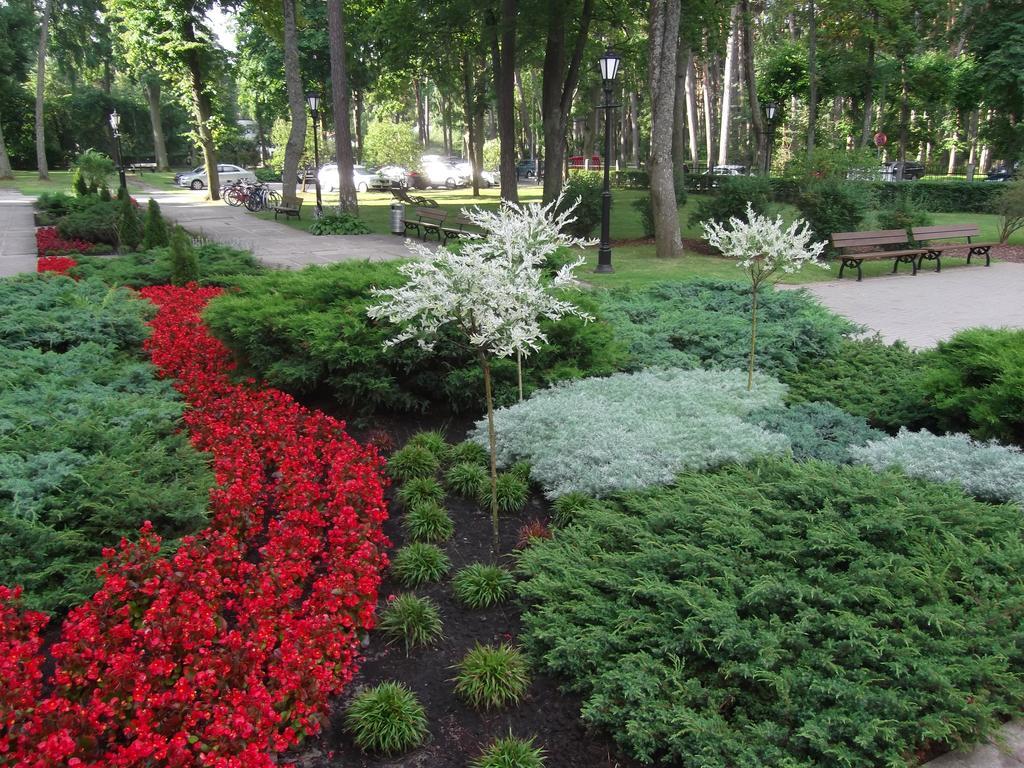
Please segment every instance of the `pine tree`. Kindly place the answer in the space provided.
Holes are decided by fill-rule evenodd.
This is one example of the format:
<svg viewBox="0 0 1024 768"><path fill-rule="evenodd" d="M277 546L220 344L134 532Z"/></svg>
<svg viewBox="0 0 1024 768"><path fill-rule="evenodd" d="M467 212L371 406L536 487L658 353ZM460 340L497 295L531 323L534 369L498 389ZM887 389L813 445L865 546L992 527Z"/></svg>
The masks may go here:
<svg viewBox="0 0 1024 768"><path fill-rule="evenodd" d="M145 250L169 245L169 237L166 223L161 214L159 206L156 200L150 198L148 205L142 246Z"/></svg>
<svg viewBox="0 0 1024 768"><path fill-rule="evenodd" d="M199 278L198 260L187 233L182 227L175 227L170 239L171 261L171 283L175 285L185 285L190 282L198 282Z"/></svg>
<svg viewBox="0 0 1024 768"><path fill-rule="evenodd" d="M126 192L119 197L118 234L120 245L131 250L137 249L143 238L143 226L130 196Z"/></svg>
<svg viewBox="0 0 1024 768"><path fill-rule="evenodd" d="M77 196L82 197L86 196L89 192L89 188L84 176L80 168L76 167L73 172L73 177L72 186Z"/></svg>

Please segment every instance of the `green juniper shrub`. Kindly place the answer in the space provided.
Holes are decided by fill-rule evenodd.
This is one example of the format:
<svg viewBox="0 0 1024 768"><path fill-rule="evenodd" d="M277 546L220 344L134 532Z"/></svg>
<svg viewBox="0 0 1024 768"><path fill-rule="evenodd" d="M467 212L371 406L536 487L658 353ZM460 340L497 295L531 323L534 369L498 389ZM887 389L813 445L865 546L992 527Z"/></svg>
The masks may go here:
<svg viewBox="0 0 1024 768"><path fill-rule="evenodd" d="M433 477L414 477L404 483L396 493L396 500L407 510L417 505L427 503L441 504L444 500L445 495L443 487Z"/></svg>
<svg viewBox="0 0 1024 768"><path fill-rule="evenodd" d="M413 542L399 549L395 554L391 563L391 574L400 583L409 588L440 580L450 570L450 560L436 545L418 542Z"/></svg>
<svg viewBox="0 0 1024 768"><path fill-rule="evenodd" d="M419 432L410 437L406 444L408 446L414 446L421 449L425 449L435 456L438 462L443 462L448 459L451 448L447 442L442 432L436 430Z"/></svg>
<svg viewBox="0 0 1024 768"><path fill-rule="evenodd" d="M743 765L870 768L901 765L921 747L982 742L1024 704L1024 580L1024 527L1018 506L979 503L951 485L935 485L895 472L876 473L866 468L768 458L750 467L731 466L711 473L685 473L670 487L621 494L613 501L579 511L577 521L521 553L519 594L526 602L523 643L533 660L583 696L582 719L609 732L639 762L721 768Z"/></svg>
<svg viewBox="0 0 1024 768"><path fill-rule="evenodd" d="M75 198L62 192L43 192L36 200L34 204L37 211L46 215L53 220L59 219L68 214L74 210L73 206Z"/></svg>
<svg viewBox="0 0 1024 768"><path fill-rule="evenodd" d="M500 566L475 563L463 568L454 575L452 586L456 599L465 606L474 609L488 608L506 600L512 595L515 583L511 574Z"/></svg>
<svg viewBox="0 0 1024 768"><path fill-rule="evenodd" d="M534 739L527 740L515 738L510 733L509 737L497 739L470 763L471 768L543 768L545 764L543 749L534 746Z"/></svg>
<svg viewBox="0 0 1024 768"><path fill-rule="evenodd" d="M850 448L886 437L885 433L870 427L863 416L854 416L827 402L804 402L781 408L772 408L751 414L747 419L770 431L785 434L789 439L793 458L799 461L817 459L838 464L852 463Z"/></svg>
<svg viewBox="0 0 1024 768"><path fill-rule="evenodd" d="M118 244L118 226L120 207L118 203L110 200L105 201L89 197L83 199L91 203L84 207L78 207L58 221L57 226L58 232L63 239L80 239L95 243L103 243L113 246Z"/></svg>
<svg viewBox="0 0 1024 768"><path fill-rule="evenodd" d="M408 443L402 448L395 452L388 461L387 470L390 477L399 482L405 482L415 478L434 478L439 469L440 463L436 457L429 449Z"/></svg>
<svg viewBox="0 0 1024 768"><path fill-rule="evenodd" d="M920 388L917 375L921 365L921 356L900 342L889 345L877 337L863 340L843 340L835 354L803 365L799 369L780 372L781 380L789 386L787 398L790 402L815 401L833 401L848 413L866 418L872 426L892 432L905 425L929 425L931 421L925 401L926 390Z"/></svg>
<svg viewBox="0 0 1024 768"><path fill-rule="evenodd" d="M161 213L159 205L155 199L150 198L148 204L142 246L144 250L148 250L159 247L169 246L169 236L167 226Z"/></svg>
<svg viewBox="0 0 1024 768"><path fill-rule="evenodd" d="M362 235L371 233L370 227L358 217L346 212L328 213L311 223L309 232L314 235Z"/></svg>
<svg viewBox="0 0 1024 768"><path fill-rule="evenodd" d="M598 298L600 315L612 324L619 340L626 348L628 360L623 367L634 370L651 367L718 368L745 368L749 354L751 297L749 285L712 279L660 283L641 289L628 289L605 292ZM758 336L761 340L756 359L757 369L768 372L796 369L810 361L829 358L837 352L845 335L857 329L855 325L829 311L803 291L760 290L758 305Z"/></svg>
<svg viewBox="0 0 1024 768"><path fill-rule="evenodd" d="M939 430L949 432L965 432L980 440L993 439L1024 446L1024 330L976 328L959 332L950 339L939 343L936 348L920 355L923 363L917 384L919 397L925 400Z"/></svg>
<svg viewBox="0 0 1024 768"><path fill-rule="evenodd" d="M407 535L410 540L436 543L446 541L454 534L454 525L446 510L435 502L430 501L413 505L405 514L402 519L402 525Z"/></svg>
<svg viewBox="0 0 1024 768"><path fill-rule="evenodd" d="M569 233L578 237L589 238L601 220L603 183L600 174L586 171L571 171L568 179L563 187L563 209L579 201L574 211L575 221L568 226Z"/></svg>
<svg viewBox="0 0 1024 768"><path fill-rule="evenodd" d="M142 222L139 217L136 207L129 195L123 194L118 200L119 210L117 225L117 232L120 247L134 251L142 242L144 234Z"/></svg>
<svg viewBox="0 0 1024 768"><path fill-rule="evenodd" d="M756 213L763 215L767 213L770 202L771 188L766 178L753 176L729 176L720 178L717 193L703 200L690 217L690 223L694 225L707 221L715 221L725 225L732 217L745 220L748 202Z"/></svg>
<svg viewBox="0 0 1024 768"><path fill-rule="evenodd" d="M388 601L381 611L377 627L394 642L403 641L407 655L412 648L427 646L443 637L441 616L436 605L431 599L409 594L401 594Z"/></svg>
<svg viewBox="0 0 1024 768"><path fill-rule="evenodd" d="M831 233L857 231L868 214L871 203L870 197L862 186L839 179L830 177L819 180L813 180L806 183L798 199L798 206L801 216L807 221L817 240L823 240L830 244Z"/></svg>
<svg viewBox="0 0 1024 768"><path fill-rule="evenodd" d="M429 733L425 710L413 692L400 683L387 682L362 691L354 696L345 713L345 726L357 746L365 752L386 755L402 754L423 744Z"/></svg>
<svg viewBox="0 0 1024 768"><path fill-rule="evenodd" d="M489 463L489 455L487 449L475 442L468 440L459 443L451 447L449 457L453 465L465 463L474 464L486 469Z"/></svg>
<svg viewBox="0 0 1024 768"><path fill-rule="evenodd" d="M76 258L79 264L71 270L71 275L82 279L95 278L109 285L124 286L135 288L171 283L172 273L171 251L167 246L132 254L109 257L85 256ZM201 266L201 278L199 282L204 285L233 286L242 276L260 274L264 269L251 253L215 243L208 243L194 248L197 260Z"/></svg>
<svg viewBox="0 0 1024 768"><path fill-rule="evenodd" d="M170 240L171 284L181 286L193 282L198 282L200 278L198 260L197 255L187 232L181 226L174 227Z"/></svg>
<svg viewBox="0 0 1024 768"><path fill-rule="evenodd" d="M453 465L445 475L445 483L452 492L461 497L476 500L489 492L489 475L487 469L476 463L459 462Z"/></svg>
<svg viewBox="0 0 1024 768"><path fill-rule="evenodd" d="M507 644L495 645L477 645L467 653L457 667L458 673L455 679L455 692L475 709L488 711L518 704L525 694L530 682L526 660L519 649Z"/></svg>
<svg viewBox="0 0 1024 768"><path fill-rule="evenodd" d="M496 484L497 498L499 512L506 514L516 514L524 508L529 498L529 484L517 474L510 472L498 473ZM492 491L488 481L483 488L478 500L481 505L489 505Z"/></svg>
<svg viewBox="0 0 1024 768"><path fill-rule="evenodd" d="M101 202L112 202L114 198L113 197L109 188L104 186L99 189L98 193L98 197Z"/></svg>

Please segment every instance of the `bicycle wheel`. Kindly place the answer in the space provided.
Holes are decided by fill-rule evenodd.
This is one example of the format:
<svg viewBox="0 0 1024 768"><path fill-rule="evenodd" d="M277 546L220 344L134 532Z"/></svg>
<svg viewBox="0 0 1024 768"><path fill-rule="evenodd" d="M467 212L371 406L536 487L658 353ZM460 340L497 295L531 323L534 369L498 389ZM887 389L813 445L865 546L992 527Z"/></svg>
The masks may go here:
<svg viewBox="0 0 1024 768"><path fill-rule="evenodd" d="M244 203L244 194L242 190L234 186L229 188L223 196L225 201L229 206L238 207Z"/></svg>
<svg viewBox="0 0 1024 768"><path fill-rule="evenodd" d="M252 212L257 212L264 209L263 193L260 189L254 189L249 195L245 203L245 207Z"/></svg>

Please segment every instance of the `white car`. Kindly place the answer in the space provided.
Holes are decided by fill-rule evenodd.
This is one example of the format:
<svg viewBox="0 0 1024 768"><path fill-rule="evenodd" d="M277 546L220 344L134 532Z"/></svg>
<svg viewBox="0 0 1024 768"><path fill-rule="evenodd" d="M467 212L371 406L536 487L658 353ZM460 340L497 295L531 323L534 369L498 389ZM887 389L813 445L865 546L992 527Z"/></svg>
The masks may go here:
<svg viewBox="0 0 1024 768"><path fill-rule="evenodd" d="M257 181L255 173L235 165L227 164L219 164L217 168L220 185L241 180L253 182ZM192 172L181 175L177 180L177 185L195 190L203 189L208 186L205 168L201 168Z"/></svg>
<svg viewBox="0 0 1024 768"><path fill-rule="evenodd" d="M377 169L360 165L353 165L353 181L357 192L367 192L377 174ZM318 174L319 181L322 189L328 192L335 192L339 187L339 177L338 168L335 163L323 165Z"/></svg>
<svg viewBox="0 0 1024 768"><path fill-rule="evenodd" d="M429 187L454 189L466 185L468 178L460 169L453 165L442 162L430 162L423 165L423 173Z"/></svg>
<svg viewBox="0 0 1024 768"><path fill-rule="evenodd" d="M480 173L482 185L487 189L498 184L498 175L492 171L482 170ZM467 185L472 178L472 163L468 161L457 162L452 164L467 180Z"/></svg>

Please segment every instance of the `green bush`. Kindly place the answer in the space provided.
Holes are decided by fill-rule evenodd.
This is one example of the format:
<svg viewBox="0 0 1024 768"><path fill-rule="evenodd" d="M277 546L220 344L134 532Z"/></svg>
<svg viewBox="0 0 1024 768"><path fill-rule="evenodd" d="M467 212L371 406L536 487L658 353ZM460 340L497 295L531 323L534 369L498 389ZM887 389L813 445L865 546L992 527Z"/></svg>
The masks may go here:
<svg viewBox="0 0 1024 768"><path fill-rule="evenodd" d="M407 447L414 447L418 449L425 450L434 456L439 463L447 460L449 456L451 448L447 442L442 432L435 430L418 432L409 438L406 444Z"/></svg>
<svg viewBox="0 0 1024 768"><path fill-rule="evenodd" d="M918 243L912 239L912 228L932 225L934 221L927 211L921 208L906 194L896 199L891 206L876 213L876 222L878 229L887 230L903 229L907 234L907 241L911 247L918 247ZM901 246L894 246L894 249L903 247Z"/></svg>
<svg viewBox="0 0 1024 768"><path fill-rule="evenodd" d="M472 441L467 440L452 446L449 453L449 457L453 465L462 463L475 464L485 469L489 468L489 454L486 448Z"/></svg>
<svg viewBox="0 0 1024 768"><path fill-rule="evenodd" d="M416 478L434 478L439 470L440 462L428 449L414 445L407 445L395 452L388 461L387 470L389 476L400 483Z"/></svg>
<svg viewBox="0 0 1024 768"><path fill-rule="evenodd" d="M992 212L999 216L1000 233L999 238L999 243L1006 243L1011 235L1024 227L1024 179L1003 184L1003 190L993 203Z"/></svg>
<svg viewBox="0 0 1024 768"><path fill-rule="evenodd" d="M100 202L109 203L114 199L108 187L104 186L98 190L98 199ZM92 193L90 191L90 196Z"/></svg>
<svg viewBox="0 0 1024 768"><path fill-rule="evenodd" d="M868 213L871 201L863 186L833 178L806 183L799 197L797 204L801 214L807 221L817 240L822 240L830 243L830 237L835 232L847 232L859 230Z"/></svg>
<svg viewBox="0 0 1024 768"><path fill-rule="evenodd" d="M432 477L413 477L403 483L396 494L396 499L404 508L409 509L419 504L430 503L441 504L444 499L444 488Z"/></svg>
<svg viewBox="0 0 1024 768"><path fill-rule="evenodd" d="M90 189L106 187L109 180L115 173L115 164L110 157L94 149L87 149L76 158L74 167Z"/></svg>
<svg viewBox="0 0 1024 768"><path fill-rule="evenodd" d="M240 281L240 291L217 297L203 315L209 327L233 352L246 372L262 377L269 384L298 394L325 387L342 403L366 414L377 409L420 411L434 403L479 412L482 403L483 379L478 360L453 334L446 334L432 353L420 349L414 343L386 349L383 343L395 333L392 326L371 321L366 315L371 288L401 285L396 263L361 263L351 262L293 272L281 271ZM525 362L524 383L527 393L558 379L607 374L615 370L621 356L611 328L602 321L586 324L575 318L545 323L541 324L549 340ZM493 369L497 402L506 403L518 400L515 360L496 360ZM584 296L579 303L593 314L594 303Z"/></svg>
<svg viewBox="0 0 1024 768"><path fill-rule="evenodd" d="M524 508L529 497L529 488L528 481L510 471L497 474L496 493L499 512L512 515L517 514ZM491 488L488 475L485 484L481 487L477 499L481 506L489 506L491 497Z"/></svg>
<svg viewBox="0 0 1024 768"><path fill-rule="evenodd" d="M919 748L981 741L1024 704L1024 583L1017 577L1024 566L1024 541L1019 508L974 502L952 486L937 486L895 473L876 474L865 468L769 459L749 468L733 467L711 474L689 473L670 488L622 495L617 501L580 510L577 522L519 555L526 578L519 592L532 606L524 616L524 642L533 659L583 695L583 719L607 729L639 762L723 768L743 765L872 768L901 765Z"/></svg>
<svg viewBox="0 0 1024 768"><path fill-rule="evenodd" d="M641 224L645 237L654 237L655 231L653 205L650 195L645 195L633 201L632 206L637 212L640 218Z"/></svg>
<svg viewBox="0 0 1024 768"><path fill-rule="evenodd" d="M701 202L690 218L691 225L709 221L714 221L724 224L732 217L745 220L748 202L756 213L766 214L770 200L771 189L765 177L745 176L720 177L716 193Z"/></svg>
<svg viewBox="0 0 1024 768"><path fill-rule="evenodd" d="M748 419L768 431L782 433L788 437L793 458L799 461L817 459L839 464L852 463L851 448L864 445L870 441L885 438L885 434L868 426L865 417L850 415L828 402L808 402L795 404L787 408L770 409L753 414Z"/></svg>
<svg viewBox="0 0 1024 768"><path fill-rule="evenodd" d="M474 609L488 608L508 599L513 593L515 582L511 574L500 566L474 563L458 571L453 579L453 589L456 599L465 606Z"/></svg>
<svg viewBox="0 0 1024 768"><path fill-rule="evenodd" d="M648 367L679 367L746 368L750 344L750 318L751 298L749 285L708 279L681 282L655 284L647 288L604 292L599 298L599 313L614 327L617 338L626 347L629 357L625 367L632 370ZM838 351L845 335L856 329L853 324L826 309L808 294L796 291L762 290L759 294L757 369L773 373L795 369L813 360L828 359Z"/></svg>
<svg viewBox="0 0 1024 768"><path fill-rule="evenodd" d="M435 545L416 542L404 546L395 553L391 563L391 572L396 581L407 587L415 587L426 583L435 582L442 578L450 569L450 562L447 556Z"/></svg>
<svg viewBox="0 0 1024 768"><path fill-rule="evenodd" d="M461 462L453 465L446 473L445 480L448 488L457 495L467 499L477 500L489 494L489 473L484 467L476 463Z"/></svg>
<svg viewBox="0 0 1024 768"><path fill-rule="evenodd" d="M536 393L529 400L496 411L498 461L503 467L523 458L532 464L531 474L551 499L576 490L597 495L671 482L677 473L686 469L704 469L731 462L746 462L761 454L784 453L789 445L785 437L745 422L744 418L757 409L781 404L785 388L771 377L756 375L753 391L746 388L746 375L739 371L669 370L647 371L569 383ZM486 441L486 421L479 421L472 438L482 443Z"/></svg>
<svg viewBox="0 0 1024 768"><path fill-rule="evenodd" d="M534 747L534 739L526 740L510 737L497 739L472 761L471 768L543 768L545 761L542 748Z"/></svg>
<svg viewBox="0 0 1024 768"><path fill-rule="evenodd" d="M120 247L135 250L142 242L144 234L143 229L143 223L140 219L135 205L128 194L120 196L118 203L119 209L117 224L117 234Z"/></svg>
<svg viewBox="0 0 1024 768"><path fill-rule="evenodd" d="M427 502L413 505L402 519L403 528L411 541L433 542L441 542L449 540L455 531L453 522L445 509L435 502Z"/></svg>
<svg viewBox="0 0 1024 768"><path fill-rule="evenodd" d="M89 185L80 167L74 167L72 171L72 187L76 195L80 197L83 197L89 193Z"/></svg>
<svg viewBox="0 0 1024 768"><path fill-rule="evenodd" d="M150 198L147 207L142 245L144 251L159 247L165 247L169 245L169 236L167 227L160 210L159 205L155 199Z"/></svg>
<svg viewBox="0 0 1024 768"><path fill-rule="evenodd" d="M897 182L874 182L867 185L875 198L879 209L891 208L894 202L902 197L909 197L915 206L930 212L947 212L990 213L1001 191L1002 184L941 181L933 182L917 180Z"/></svg>
<svg viewBox="0 0 1024 768"><path fill-rule="evenodd" d="M618 188L639 189L650 189L650 179L649 172L645 170L629 169L625 169L617 170L613 168L610 172L611 181L613 185Z"/></svg>
<svg viewBox="0 0 1024 768"><path fill-rule="evenodd" d="M198 282L200 278L198 259L187 232L182 227L175 227L170 239L171 284L181 286L193 282Z"/></svg>
<svg viewBox="0 0 1024 768"><path fill-rule="evenodd" d="M981 440L995 439L1024 446L1024 330L978 328L959 332L950 339L939 343L936 349L922 355L923 366L918 386L919 397L924 400L940 430L950 432L966 432Z"/></svg>
<svg viewBox="0 0 1024 768"><path fill-rule="evenodd" d="M58 219L68 214L72 211L75 198L62 192L44 192L35 200L34 205L37 211L44 213L54 219Z"/></svg>
<svg viewBox="0 0 1024 768"><path fill-rule="evenodd" d="M171 283L172 277L171 250L165 247L115 257L77 256L78 265L72 269L71 276L86 279L95 278L109 285L137 288ZM193 248L200 268L200 283L204 285L229 286L236 284L241 277L260 274L264 269L251 253L218 244L210 243Z"/></svg>
<svg viewBox="0 0 1024 768"><path fill-rule="evenodd" d="M928 412L924 404L925 391L919 388L916 378L922 357L899 342L889 346L879 338L863 340L843 340L835 354L810 362L796 370L780 371L780 378L790 387L786 398L791 402L816 401L832 401L848 413L866 418L873 426L893 432L905 425L926 424Z"/></svg>
<svg viewBox="0 0 1024 768"><path fill-rule="evenodd" d="M309 230L312 235L359 235L368 234L372 231L367 224L356 216L345 212L326 214L319 219L313 221Z"/></svg>
<svg viewBox="0 0 1024 768"><path fill-rule="evenodd" d="M455 679L455 692L474 708L487 711L517 704L525 694L530 682L526 661L519 649L506 644L491 646L477 645L468 652L457 666L458 673Z"/></svg>
<svg viewBox="0 0 1024 768"><path fill-rule="evenodd" d="M429 734L425 711L414 694L401 683L382 683L375 687L362 691L354 696L345 713L345 726L358 747L365 752L387 755L401 754L421 745Z"/></svg>
<svg viewBox="0 0 1024 768"><path fill-rule="evenodd" d="M118 229L120 217L120 203L113 201L104 201L96 197L94 202L87 207L75 210L60 219L57 224L58 233L65 240L78 239L96 243L103 243L116 247L118 243Z"/></svg>
<svg viewBox="0 0 1024 768"><path fill-rule="evenodd" d="M439 612L435 603L429 599L409 594L402 594L389 601L381 611L378 626L381 632L395 641L401 640L404 644L407 656L412 648L428 645L442 638L442 624Z"/></svg>
<svg viewBox="0 0 1024 768"><path fill-rule="evenodd" d="M568 525L576 519L580 511L598 502L588 494L576 491L564 494L555 499L552 505L553 519L554 524L558 526Z"/></svg>
<svg viewBox="0 0 1024 768"><path fill-rule="evenodd" d="M579 201L574 211L575 221L568 226L569 233L578 237L589 238L601 220L603 183L600 174L586 171L573 171L563 187L563 208L574 204Z"/></svg>
<svg viewBox="0 0 1024 768"><path fill-rule="evenodd" d="M273 168L266 167L268 168L256 168L254 172L258 181L266 183L275 182L279 182L282 180L281 176L281 172Z"/></svg>

